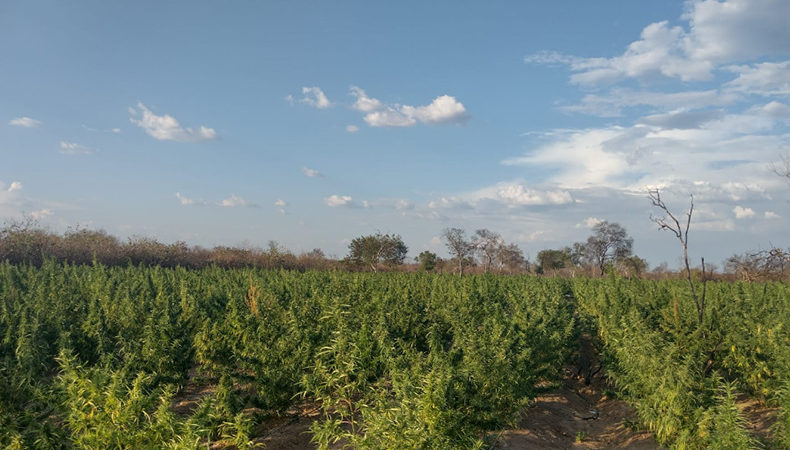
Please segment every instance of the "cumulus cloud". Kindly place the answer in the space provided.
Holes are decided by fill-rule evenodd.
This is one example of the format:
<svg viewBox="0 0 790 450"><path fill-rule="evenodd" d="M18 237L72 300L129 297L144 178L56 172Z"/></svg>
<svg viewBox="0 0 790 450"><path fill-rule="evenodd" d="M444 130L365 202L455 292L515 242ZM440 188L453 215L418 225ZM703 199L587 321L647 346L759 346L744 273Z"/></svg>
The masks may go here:
<svg viewBox="0 0 790 450"><path fill-rule="evenodd" d="M755 211L751 208L746 207L746 208L739 206L741 205L737 205L732 209L736 219L742 219L753 218L755 215Z"/></svg>
<svg viewBox="0 0 790 450"><path fill-rule="evenodd" d="M491 211L499 208L512 209L541 206L555 206L573 203L574 199L569 191L561 189L542 189L528 186L521 182L504 182L459 195L443 197L430 201L427 205L429 209L442 209Z"/></svg>
<svg viewBox="0 0 790 450"><path fill-rule="evenodd" d="M302 167L302 172L307 176L313 178L321 178L325 176L322 173L317 170L306 167Z"/></svg>
<svg viewBox="0 0 790 450"><path fill-rule="evenodd" d="M342 195L335 195L337 194L324 198L324 202L326 206L332 207L351 206L353 199L351 196Z"/></svg>
<svg viewBox="0 0 790 450"><path fill-rule="evenodd" d="M441 95L433 100L429 105L414 107L406 105L402 106L401 110L406 116L413 117L422 122L428 124L436 124L456 122L457 123L467 120L466 109L463 104L458 101L454 97L447 95Z"/></svg>
<svg viewBox="0 0 790 450"><path fill-rule="evenodd" d="M364 90L356 86L352 86L350 90L351 95L356 98L352 108L365 113L363 119L369 126L378 127L405 127L412 126L420 122L426 124L436 124L465 123L469 118L465 106L453 96L443 95L436 97L430 104L422 106L415 106L395 104L386 104L377 99L369 97Z"/></svg>
<svg viewBox="0 0 790 450"><path fill-rule="evenodd" d="M232 195L227 198L220 201L218 205L225 207L252 207L257 206L249 202L242 197L236 195Z"/></svg>
<svg viewBox="0 0 790 450"><path fill-rule="evenodd" d="M772 211L765 211L764 216L767 219L779 219L780 217L778 214Z"/></svg>
<svg viewBox="0 0 790 450"><path fill-rule="evenodd" d="M368 97L364 90L356 86L351 86L350 91L352 96L356 97L356 100L352 107L357 110L367 113L382 109L385 106L377 99Z"/></svg>
<svg viewBox="0 0 790 450"><path fill-rule="evenodd" d="M365 115L364 120L369 126L376 127L407 127L415 125L418 122L412 117L408 116L390 106L385 109L371 112Z"/></svg>
<svg viewBox="0 0 790 450"><path fill-rule="evenodd" d="M23 188L22 183L18 181L14 181L7 185L0 180L0 217L19 217L25 209L24 206L25 201L20 192Z"/></svg>
<svg viewBox="0 0 790 450"><path fill-rule="evenodd" d="M728 70L739 75L738 77L726 83L725 86L730 89L750 94L755 94L765 96L786 96L790 95L790 61L777 63L767 62L750 65L730 66Z"/></svg>
<svg viewBox="0 0 790 450"><path fill-rule="evenodd" d="M347 132L352 133L359 131L359 127L355 125L347 125L345 128Z"/></svg>
<svg viewBox="0 0 790 450"><path fill-rule="evenodd" d="M577 224L576 223L576 228L592 228L604 221L605 220L594 217L588 217L581 222Z"/></svg>
<svg viewBox="0 0 790 450"><path fill-rule="evenodd" d="M14 118L7 123L11 126L15 126L28 128L32 128L40 126L42 122L38 120L26 116Z"/></svg>
<svg viewBox="0 0 790 450"><path fill-rule="evenodd" d="M302 87L302 91L303 97L297 100L295 100L293 96L289 95L285 99L293 103L294 101L311 106L318 109L325 109L331 107L332 104L320 87L315 86L311 87Z"/></svg>
<svg viewBox="0 0 790 450"><path fill-rule="evenodd" d="M608 126L551 133L522 156L506 159L503 164L539 168L547 174L544 181L569 189L578 189L588 187L610 187L624 189L648 186L663 186L700 180L699 175L704 173L704 180L722 188L735 180L745 185L769 187L779 185L779 180L766 179L765 164L786 151L787 137L774 131L790 117L790 108L776 101L764 105L756 105L740 113L713 111L692 113L680 111L668 114L645 116L629 126Z"/></svg>
<svg viewBox="0 0 790 450"><path fill-rule="evenodd" d="M790 15L790 3L783 0L703 0L688 3L689 8L680 18L686 22L686 26L670 26L667 20L650 24L643 29L639 40L632 42L621 55L610 57L595 57L589 58L566 55L555 52L544 52L529 56L524 60L529 63L567 65L572 72L571 81L576 84L591 85L614 82L628 78L648 78L658 76L690 81L710 80L714 69L723 63L750 60L767 55L790 53L790 30L785 21Z"/></svg>
<svg viewBox="0 0 790 450"><path fill-rule="evenodd" d="M218 136L215 129L202 126L196 129L183 127L177 120L168 114L162 115L156 115L148 108L143 103L139 102L136 109L131 107L129 109L131 122L141 128L149 135L158 140L168 140L182 142L197 142L216 139ZM136 118L139 112L140 118Z"/></svg>
<svg viewBox="0 0 790 450"><path fill-rule="evenodd" d="M97 150L72 142L60 141L59 147L60 147L59 153L66 155L89 155L94 154Z"/></svg>
<svg viewBox="0 0 790 450"><path fill-rule="evenodd" d="M471 198L476 201L485 200L493 200L512 207L519 206L554 205L561 205L574 202L570 192L563 190L541 190L528 187L520 183L500 183L493 187L480 190L472 194Z"/></svg>

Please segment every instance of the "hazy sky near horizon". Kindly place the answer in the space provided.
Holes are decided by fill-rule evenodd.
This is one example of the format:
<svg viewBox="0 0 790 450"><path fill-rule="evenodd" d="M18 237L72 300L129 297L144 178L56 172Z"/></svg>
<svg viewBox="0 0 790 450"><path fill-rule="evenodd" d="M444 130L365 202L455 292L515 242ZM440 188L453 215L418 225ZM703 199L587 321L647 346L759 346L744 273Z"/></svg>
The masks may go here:
<svg viewBox="0 0 790 450"><path fill-rule="evenodd" d="M203 245L262 245L273 239L297 252L319 247L331 255L344 256L350 238L376 232L401 234L413 256L425 249L446 253L439 237L445 227L490 228L519 245L533 260L538 251L586 239L597 220L620 222L635 239L635 251L653 264L678 262L679 244L652 224L646 189L658 186L672 209L682 215L692 193L696 202L690 240L691 256L717 262L735 253L790 244L790 183L771 173L770 164L790 152L790 2L784 0L668 1L459 2L271 1L73 2L12 0L0 3L0 219L7 221L30 215L57 232L76 226L102 229L122 237L139 235Z"/></svg>

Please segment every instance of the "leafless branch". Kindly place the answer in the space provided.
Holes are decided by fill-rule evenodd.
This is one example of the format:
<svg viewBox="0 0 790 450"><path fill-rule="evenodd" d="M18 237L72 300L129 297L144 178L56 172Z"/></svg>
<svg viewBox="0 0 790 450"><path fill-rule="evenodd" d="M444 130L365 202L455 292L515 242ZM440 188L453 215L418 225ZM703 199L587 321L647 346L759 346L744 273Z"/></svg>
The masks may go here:
<svg viewBox="0 0 790 450"><path fill-rule="evenodd" d="M702 260L703 274L703 290L701 299L697 296L694 284L692 280L691 271L688 256L688 238L694 207L693 195L690 196L690 203L688 211L686 214L687 218L684 230L677 218L661 198L659 189L648 189L648 197L654 207L656 207L664 213L664 217L656 217L651 214L650 219L658 225L660 230L667 230L673 233L680 242L682 247L686 276L690 289L691 295L696 307L698 316L698 324L702 324L706 293L704 259Z"/></svg>

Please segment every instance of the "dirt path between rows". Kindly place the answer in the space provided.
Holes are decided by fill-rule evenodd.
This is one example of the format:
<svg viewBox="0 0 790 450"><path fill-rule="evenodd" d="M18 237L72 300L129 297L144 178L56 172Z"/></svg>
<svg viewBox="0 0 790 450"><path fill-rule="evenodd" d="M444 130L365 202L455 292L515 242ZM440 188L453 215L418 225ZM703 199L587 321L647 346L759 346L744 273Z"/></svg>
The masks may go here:
<svg viewBox="0 0 790 450"><path fill-rule="evenodd" d="M568 449L572 448L605 449L619 448L634 449L652 449L659 448L650 433L637 430L635 412L624 401L607 398L604 394L607 387L598 366L598 359L589 336L585 335L580 338L580 346L576 366L566 368L561 387L555 391L537 397L531 407L523 411L522 418L517 427L500 433L494 447L498 449ZM310 441L309 427L318 414L303 412L293 411L288 417L258 428L266 434L255 441L265 444L267 449L291 450L316 448Z"/></svg>
<svg viewBox="0 0 790 450"><path fill-rule="evenodd" d="M624 401L607 398L601 391L600 385L592 384L587 386L569 371L562 387L557 391L537 397L533 405L525 411L522 419L516 428L502 433L496 448L507 449L566 449L575 448L598 449L624 448L631 449L659 449L650 432L639 431L635 428L636 418L634 411Z"/></svg>
<svg viewBox="0 0 790 450"><path fill-rule="evenodd" d="M561 387L556 391L537 397L531 407L524 411L517 428L503 432L497 444L499 449L569 449L573 448L602 449L622 448L629 449L652 449L659 448L651 433L638 430L635 411L622 400L608 398L605 393L609 387L606 383L590 336L585 334L580 337L580 345L575 366L566 368Z"/></svg>

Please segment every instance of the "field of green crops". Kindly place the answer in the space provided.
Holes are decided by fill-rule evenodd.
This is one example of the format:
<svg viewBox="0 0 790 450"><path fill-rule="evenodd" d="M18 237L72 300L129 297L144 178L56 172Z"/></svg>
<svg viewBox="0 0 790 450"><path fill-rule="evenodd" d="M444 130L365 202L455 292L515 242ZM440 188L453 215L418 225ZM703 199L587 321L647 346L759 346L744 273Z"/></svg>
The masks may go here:
<svg viewBox="0 0 790 450"><path fill-rule="evenodd" d="M573 362L581 333L592 335L606 374L620 396L634 406L642 428L652 431L660 444L678 448L790 448L790 286L784 283L707 283L707 302L701 324L685 282L483 275L464 276L396 273L295 272L212 268L197 270L138 267L74 266L48 262L40 268L0 263L0 448L205 448L218 440L241 449L252 445L257 425L300 402L310 402L322 411L310 430L316 446L344 445L353 448L490 448L498 431L511 426L541 388L562 378L563 367ZM770 438L762 442L753 435L735 403L748 396L778 409ZM172 400L197 379L214 387L189 414L175 411Z"/></svg>

